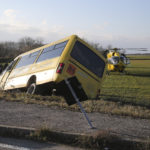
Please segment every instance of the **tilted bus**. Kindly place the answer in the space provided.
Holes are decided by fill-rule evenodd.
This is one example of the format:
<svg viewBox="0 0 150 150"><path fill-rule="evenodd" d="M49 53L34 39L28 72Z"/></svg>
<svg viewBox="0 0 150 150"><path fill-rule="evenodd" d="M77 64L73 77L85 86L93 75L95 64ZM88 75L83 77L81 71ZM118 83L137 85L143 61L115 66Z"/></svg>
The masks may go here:
<svg viewBox="0 0 150 150"><path fill-rule="evenodd" d="M16 57L3 72L0 77L0 89L5 90L22 89L28 93L32 94L36 93L43 94L47 94L51 95L52 91L56 91L57 94L64 95L69 105L76 102L69 100L73 97L70 96L64 81L66 79L70 81L78 96L81 101L87 99L92 99L96 98L99 94L101 89L102 80L104 75L105 69L105 58L96 50L87 43L75 35L71 36L66 38L62 40L57 41L35 49L22 54Z"/></svg>

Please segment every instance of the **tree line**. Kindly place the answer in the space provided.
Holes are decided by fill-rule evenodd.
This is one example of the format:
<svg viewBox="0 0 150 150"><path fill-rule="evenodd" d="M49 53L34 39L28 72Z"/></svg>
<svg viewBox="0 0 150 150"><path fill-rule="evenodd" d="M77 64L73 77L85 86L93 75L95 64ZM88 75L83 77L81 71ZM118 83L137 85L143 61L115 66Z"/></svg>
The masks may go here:
<svg viewBox="0 0 150 150"><path fill-rule="evenodd" d="M0 42L0 58L1 60L6 59L13 59L17 56L22 53L33 49L44 45L43 40L41 39L33 39L30 37L23 37L25 38L21 38L18 42L8 42L10 41L4 42Z"/></svg>
<svg viewBox="0 0 150 150"><path fill-rule="evenodd" d="M20 54L33 49L44 45L43 40L39 38L40 39L34 39L30 37L23 37L25 38L21 38L18 42L10 42L8 41L4 42L0 42L0 63L3 62L9 62L14 59L14 58ZM95 42L91 42L86 40L89 45L90 45L96 49L105 56L105 50L102 45L99 45L101 44ZM110 44L107 48L111 48Z"/></svg>

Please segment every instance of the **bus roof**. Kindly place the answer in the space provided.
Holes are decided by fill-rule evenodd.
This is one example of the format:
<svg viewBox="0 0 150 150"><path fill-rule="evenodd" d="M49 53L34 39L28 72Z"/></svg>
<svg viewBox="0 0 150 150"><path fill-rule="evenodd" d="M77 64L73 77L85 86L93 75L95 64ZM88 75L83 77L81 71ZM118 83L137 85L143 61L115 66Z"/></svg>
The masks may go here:
<svg viewBox="0 0 150 150"><path fill-rule="evenodd" d="M18 59L16 58L29 54L33 52L35 52L39 50L41 50L45 48L59 43L70 39L73 38L77 38L77 35L72 35L70 36L65 38L57 41L53 42L50 43L37 48L30 50L19 55L14 59Z"/></svg>
<svg viewBox="0 0 150 150"><path fill-rule="evenodd" d="M97 50L90 45L86 42L80 38L76 35L72 35L70 36L57 41L53 42L50 43L40 47L36 48L32 50L30 50L17 56L15 59L15 60L18 59L18 58L31 53L34 52L39 51L37 50L41 50L50 46L63 42L67 40L74 39L78 39L78 40L83 42L81 43L83 43L91 49L93 50L91 51L94 51L98 56L102 56L101 57L106 63L106 59L97 51L99 50Z"/></svg>

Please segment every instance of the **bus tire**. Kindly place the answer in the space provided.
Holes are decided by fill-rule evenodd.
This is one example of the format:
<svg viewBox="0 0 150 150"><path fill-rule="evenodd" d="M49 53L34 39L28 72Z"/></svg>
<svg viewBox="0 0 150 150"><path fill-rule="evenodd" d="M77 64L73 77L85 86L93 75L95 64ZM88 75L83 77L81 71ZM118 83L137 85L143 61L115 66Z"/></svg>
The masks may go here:
<svg viewBox="0 0 150 150"><path fill-rule="evenodd" d="M29 94L35 94L36 88L36 83L32 83L28 86L27 91L26 93Z"/></svg>

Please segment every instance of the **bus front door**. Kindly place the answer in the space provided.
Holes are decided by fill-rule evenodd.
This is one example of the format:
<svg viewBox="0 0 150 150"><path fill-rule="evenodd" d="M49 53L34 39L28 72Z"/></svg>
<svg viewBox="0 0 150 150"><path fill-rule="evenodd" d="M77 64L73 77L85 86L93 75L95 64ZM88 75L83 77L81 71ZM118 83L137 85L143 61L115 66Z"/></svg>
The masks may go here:
<svg viewBox="0 0 150 150"><path fill-rule="evenodd" d="M9 76L15 65L17 61L16 59L16 61L12 61L3 72L2 75L3 73L2 78L0 82L0 89L4 90L5 86L6 83Z"/></svg>

